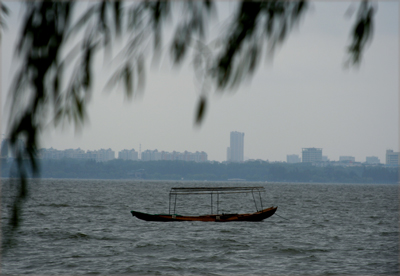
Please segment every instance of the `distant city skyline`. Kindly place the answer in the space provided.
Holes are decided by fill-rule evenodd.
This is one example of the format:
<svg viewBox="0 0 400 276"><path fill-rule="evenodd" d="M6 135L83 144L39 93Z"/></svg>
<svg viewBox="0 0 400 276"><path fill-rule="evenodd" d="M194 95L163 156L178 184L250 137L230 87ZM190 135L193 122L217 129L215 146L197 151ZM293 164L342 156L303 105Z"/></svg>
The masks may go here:
<svg viewBox="0 0 400 276"><path fill-rule="evenodd" d="M396 152L391 149L385 150L385 162L381 162L377 156L368 156L364 159L358 159L354 156L341 156L336 160L332 160L322 154L322 148L302 148L302 157L296 154L286 154L286 162L289 163L309 162L334 161L344 162L344 161L365 163L372 164L382 164L395 165L400 163L400 152ZM123 149L119 151L114 151L110 148L106 149L100 148L102 149L87 150L86 152L90 154L94 154L97 152L108 152L107 158L102 161L107 161L112 159L137 160L142 160L144 155L150 156L153 155L153 157L146 157L147 160L182 160L186 159L199 160L200 157L172 157L172 154L193 154L186 150L182 153L174 150L170 152L162 150L160 151L147 149L141 152L137 151L133 148L129 149ZM66 158L74 151L79 151L80 154L85 153L85 151L79 147L75 149L55 149L51 148L42 148L38 150L47 151L47 155L59 155L61 151L66 152ZM7 138L6 139L2 139L0 151L1 156L12 156L6 144ZM215 161L222 162L229 161L228 154L226 160L221 161L209 159L207 153L203 151L196 151L195 153L202 154L206 157L201 157L203 161ZM249 160L260 160L274 162L281 162L280 160L264 159L258 159L244 158L243 161L232 161L235 162L241 162ZM234 140L245 134L235 131L231 133ZM236 144L240 151L241 145L244 148L243 140ZM110 151L119 153L116 157L111 158ZM23 142L18 144L23 147ZM230 147L228 147L226 152L228 152ZM47 150L55 150L52 152Z"/></svg>
<svg viewBox="0 0 400 276"><path fill-rule="evenodd" d="M244 159L257 159L284 162L289 154L302 155L302 148L323 148L323 155L332 160L339 160L340 156L354 156L356 161L363 161L370 156L376 156L383 164L386 159L386 149L399 150L399 1L376 2L378 7L374 21L373 39L366 49L360 67L347 69L343 66L355 15L351 18L344 16L353 2L328 2L316 1L310 3L312 7L298 26L276 52L271 62L265 57L260 58L260 66L251 79L245 81L237 88L221 92L207 91L207 106L203 124L199 127L194 125L196 108L202 91L192 67L192 59L187 59L179 69L171 65L168 45L162 44L159 64L146 62L146 82L143 93L134 95L130 102L120 90L105 91L104 87L115 68L114 64L104 61L102 54L94 58L94 68L97 74L94 80L93 94L87 106L88 120L80 131L67 123L54 129L51 118L39 138L39 146L45 148L69 149L78 147L90 150L109 148L119 151L130 148L161 149L168 151L206 151L209 160L226 161L229 132L236 130L244 132L246 141ZM7 26L2 33L1 53L2 73L2 134L6 135L8 104L6 94L10 88L17 64L14 53L17 37L22 20L19 2L5 1L10 10L5 22ZM209 24L210 41L222 33L221 28L238 2L222 1L217 3L218 18ZM168 43L172 37L166 36L163 42ZM114 47L113 55L117 54L118 47Z"/></svg>
<svg viewBox="0 0 400 276"><path fill-rule="evenodd" d="M133 149L129 150L125 149L118 152L118 157L116 157L115 152L111 148L95 150L88 150L86 151L80 148L74 149L59 150L52 148L40 148L37 153L37 158L42 159L61 159L65 158L80 159L92 159L98 162L104 162L116 159L139 161L154 161L165 160L174 161L179 160L183 161L206 162L208 161L208 156L206 152L202 151L201 152L197 151L193 153L188 151L180 152L175 151L171 152L152 150L146 150L141 153L141 157L139 159L139 153ZM3 140L1 146L1 157L13 157L12 153L9 151L5 140Z"/></svg>

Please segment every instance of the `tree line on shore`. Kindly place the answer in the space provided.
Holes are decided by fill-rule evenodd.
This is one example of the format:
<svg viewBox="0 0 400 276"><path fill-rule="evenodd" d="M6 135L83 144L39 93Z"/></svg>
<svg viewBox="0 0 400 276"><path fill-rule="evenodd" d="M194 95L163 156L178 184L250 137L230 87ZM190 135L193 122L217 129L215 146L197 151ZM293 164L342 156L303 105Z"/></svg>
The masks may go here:
<svg viewBox="0 0 400 276"><path fill-rule="evenodd" d="M242 179L248 181L302 182L331 183L399 183L399 168L390 168L382 166L359 166L349 167L328 165L324 167L319 167L306 163L300 163L292 164L277 162L256 161L241 163L228 163L210 162L202 163L178 161L150 161L146 162L116 159L108 162L96 162L92 160L60 159L62 160L40 160L40 171L37 176L43 178L69 178L92 179L136 179L169 180L192 180L225 181L231 179ZM16 170L13 162L3 160L1 177L17 177Z"/></svg>

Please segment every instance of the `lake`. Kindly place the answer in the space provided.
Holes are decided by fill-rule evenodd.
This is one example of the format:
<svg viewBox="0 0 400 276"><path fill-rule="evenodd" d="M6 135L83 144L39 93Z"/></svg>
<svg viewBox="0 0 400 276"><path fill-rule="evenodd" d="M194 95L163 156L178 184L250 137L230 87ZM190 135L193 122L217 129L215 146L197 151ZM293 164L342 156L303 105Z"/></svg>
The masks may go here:
<svg viewBox="0 0 400 276"><path fill-rule="evenodd" d="M115 180L74 180L45 179L32 181L30 185L30 197L24 204L22 224L16 234L16 242L1 258L1 274L128 274L151 275L284 275L300 275L355 274L360 275L399 274L399 198L397 185L369 184L325 184L230 182L149 181ZM130 210L152 213L168 213L168 194L171 187L192 187L196 186L264 186L267 192L263 196L263 207L278 206L276 214L261 222L147 222L131 216ZM255 207L251 195L222 195L220 199L220 209L224 212L255 212ZM200 197L178 198L176 214L210 214L210 197ZM10 182L2 179L2 222L6 223L10 201Z"/></svg>

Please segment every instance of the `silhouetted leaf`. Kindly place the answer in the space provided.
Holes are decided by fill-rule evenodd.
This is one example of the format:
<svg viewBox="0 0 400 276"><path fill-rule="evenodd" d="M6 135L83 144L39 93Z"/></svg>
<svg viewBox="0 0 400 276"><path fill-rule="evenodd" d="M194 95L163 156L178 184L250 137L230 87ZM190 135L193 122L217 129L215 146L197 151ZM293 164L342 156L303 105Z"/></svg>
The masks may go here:
<svg viewBox="0 0 400 276"><path fill-rule="evenodd" d="M253 45L250 49L249 54L249 62L250 60L249 68L249 72L252 73L254 71L259 60L259 51L257 45Z"/></svg>
<svg viewBox="0 0 400 276"><path fill-rule="evenodd" d="M351 33L352 42L348 47L348 59L345 64L346 66L353 65L359 65L361 61L361 57L365 47L372 38L373 28L372 18L374 14L375 10L373 6L369 2L364 0L360 5L357 15L356 21L354 25L353 29Z"/></svg>
<svg viewBox="0 0 400 276"><path fill-rule="evenodd" d="M189 39L188 35L188 31L186 27L185 26L181 26L179 27L178 27L175 33L174 41L171 48L171 54L175 63L180 63L182 60L186 52L186 48L188 45L188 41L187 40Z"/></svg>
<svg viewBox="0 0 400 276"><path fill-rule="evenodd" d="M4 3L1 3L0 7L1 5L1 12L7 15L9 14L9 9L7 7Z"/></svg>
<svg viewBox="0 0 400 276"><path fill-rule="evenodd" d="M133 92L133 77L131 69L129 65L126 65L125 69L124 70L123 77L124 75L125 86L127 93L126 93L129 99L132 96Z"/></svg>
<svg viewBox="0 0 400 276"><path fill-rule="evenodd" d="M137 59L137 64L138 82L138 92L143 91L145 83L145 61L143 55L139 55L139 56Z"/></svg>
<svg viewBox="0 0 400 276"><path fill-rule="evenodd" d="M9 14L9 10L6 5L5 6L3 2L0 2L0 41L1 39L2 29L4 29L8 26L5 23L4 17L8 15Z"/></svg>
<svg viewBox="0 0 400 276"><path fill-rule="evenodd" d="M84 12L84 13L80 18L74 25L71 29L67 30L65 30L66 34L65 35L67 39L71 37L70 36L75 34L80 31L81 28L85 26L84 25L88 23L88 21L92 19L92 18L96 13L98 11L98 7L94 6L90 7L87 11Z"/></svg>
<svg viewBox="0 0 400 276"><path fill-rule="evenodd" d="M121 19L122 21L120 9L121 7L121 2L119 1L114 1L113 4L114 13L115 27L116 35L119 35L121 32Z"/></svg>
<svg viewBox="0 0 400 276"><path fill-rule="evenodd" d="M205 97L201 97L198 104L196 115L196 119L195 123L198 125L200 125L204 117L206 108L206 99Z"/></svg>

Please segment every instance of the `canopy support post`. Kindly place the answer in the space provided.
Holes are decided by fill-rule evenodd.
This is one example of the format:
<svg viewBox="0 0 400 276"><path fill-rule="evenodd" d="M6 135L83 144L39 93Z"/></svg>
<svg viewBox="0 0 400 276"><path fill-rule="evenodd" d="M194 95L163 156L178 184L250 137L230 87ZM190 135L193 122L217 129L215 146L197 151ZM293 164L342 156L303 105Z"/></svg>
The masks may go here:
<svg viewBox="0 0 400 276"><path fill-rule="evenodd" d="M217 192L217 214L219 214L219 192Z"/></svg>
<svg viewBox="0 0 400 276"><path fill-rule="evenodd" d="M177 194L175 194L175 199L174 210L174 214L176 214L176 206Z"/></svg>
<svg viewBox="0 0 400 276"><path fill-rule="evenodd" d="M213 214L213 193L211 193L211 214Z"/></svg>
<svg viewBox="0 0 400 276"><path fill-rule="evenodd" d="M171 211L171 191L169 194L169 214L171 214L170 209Z"/></svg>
<svg viewBox="0 0 400 276"><path fill-rule="evenodd" d="M261 206L261 210L263 210L262 200L261 193L262 192L258 191L259 192L260 202Z"/></svg>
<svg viewBox="0 0 400 276"><path fill-rule="evenodd" d="M254 195L254 193L252 189L252 194L255 205L257 212L258 210L256 202Z"/></svg>

